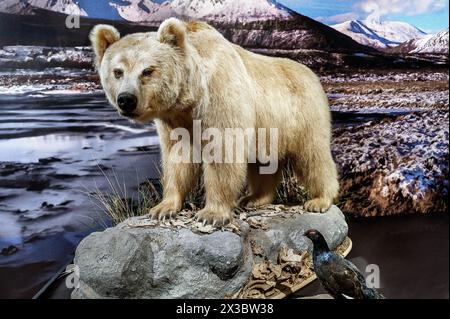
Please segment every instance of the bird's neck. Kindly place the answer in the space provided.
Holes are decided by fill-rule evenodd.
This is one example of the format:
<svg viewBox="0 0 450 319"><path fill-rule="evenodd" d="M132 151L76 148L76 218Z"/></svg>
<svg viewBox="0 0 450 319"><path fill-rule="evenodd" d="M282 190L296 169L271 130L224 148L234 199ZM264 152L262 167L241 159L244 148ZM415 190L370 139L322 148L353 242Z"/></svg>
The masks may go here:
<svg viewBox="0 0 450 319"><path fill-rule="evenodd" d="M325 253L329 253L330 251L329 247L327 243L323 237L319 238L314 243L314 255L320 255Z"/></svg>

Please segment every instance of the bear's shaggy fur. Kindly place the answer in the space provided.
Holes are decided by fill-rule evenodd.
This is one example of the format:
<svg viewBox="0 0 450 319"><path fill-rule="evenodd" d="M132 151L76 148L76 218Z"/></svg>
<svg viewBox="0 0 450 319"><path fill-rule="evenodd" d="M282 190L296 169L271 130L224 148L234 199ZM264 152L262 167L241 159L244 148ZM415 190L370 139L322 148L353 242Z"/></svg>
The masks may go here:
<svg viewBox="0 0 450 319"><path fill-rule="evenodd" d="M239 195L244 187L248 185L248 195L240 200L241 205L258 206L270 203L274 200L281 173L281 164L277 173L270 175L261 175L257 164L234 163L230 164L179 164L171 160L171 147L177 142L170 139L170 131L181 126L192 132L193 120L202 120L202 128L244 128L279 128L278 157L283 161L289 159L299 179L313 197L304 205L305 209L316 212L324 212L330 207L338 192L337 171L330 152L331 128L331 118L327 98L317 76L305 66L287 59L275 58L255 54L229 42L211 26L198 22L183 22L173 17L162 23L157 33L138 33L121 38L117 30L107 25L97 25L90 35L102 84L109 101L120 110L117 103L118 94L126 92L137 96L137 109L131 114L120 113L138 122L155 121L161 142L164 195L162 202L150 211L155 218L169 217L181 210L183 201L196 184L202 172L207 205L196 215L201 221L217 224L224 224L230 221Z"/></svg>

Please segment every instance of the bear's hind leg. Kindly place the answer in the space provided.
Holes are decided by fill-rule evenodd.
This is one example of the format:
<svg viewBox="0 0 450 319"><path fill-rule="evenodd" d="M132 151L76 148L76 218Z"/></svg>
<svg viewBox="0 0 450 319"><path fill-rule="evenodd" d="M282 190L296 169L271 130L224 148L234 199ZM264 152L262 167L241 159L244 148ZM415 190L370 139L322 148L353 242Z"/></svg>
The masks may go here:
<svg viewBox="0 0 450 319"><path fill-rule="evenodd" d="M273 203L276 196L276 191L281 179L281 168L274 174L269 175L260 173L258 164L250 164L248 174L248 187L249 195L242 197L239 201L238 206L248 208L254 208L266 205Z"/></svg>
<svg viewBox="0 0 450 319"><path fill-rule="evenodd" d="M312 198L303 205L306 211L325 213L330 208L334 200L338 195L339 187L336 166L332 158L330 150L328 146L319 143L315 143L310 150L302 152L295 162L294 169L296 174L303 185L309 192Z"/></svg>

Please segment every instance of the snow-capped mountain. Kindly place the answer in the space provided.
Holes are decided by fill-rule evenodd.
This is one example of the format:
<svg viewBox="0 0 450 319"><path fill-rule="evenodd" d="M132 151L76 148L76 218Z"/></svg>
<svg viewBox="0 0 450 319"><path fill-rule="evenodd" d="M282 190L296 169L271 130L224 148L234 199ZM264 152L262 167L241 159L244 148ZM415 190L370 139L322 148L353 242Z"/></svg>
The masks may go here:
<svg viewBox="0 0 450 319"><path fill-rule="evenodd" d="M0 3L0 12L15 14L26 14L30 13L30 9L33 7L48 10L62 13L70 15L75 15L88 16L85 10L81 8L77 1L73 0L7 0L2 0Z"/></svg>
<svg viewBox="0 0 450 319"><path fill-rule="evenodd" d="M423 38L414 41L415 49L410 52L413 53L449 53L449 28L434 35L429 35Z"/></svg>
<svg viewBox="0 0 450 319"><path fill-rule="evenodd" d="M346 36L323 24L300 14L282 5L274 0L168 0L161 3L157 3L151 0L130 0L119 2L110 0L110 5L116 9L121 17L128 21L139 22L153 26L158 26L160 22L169 17L177 17L185 19L195 19L209 22L221 31L225 37L235 43L249 48L296 49L310 49L330 51L368 52L372 49L359 44Z"/></svg>
<svg viewBox="0 0 450 319"><path fill-rule="evenodd" d="M33 6L53 11L74 15L78 15L87 16L86 11L81 8L77 1L73 0L28 0L28 3Z"/></svg>
<svg viewBox="0 0 450 319"><path fill-rule="evenodd" d="M449 28L436 34L431 34L419 39L413 39L406 42L390 50L390 52L395 53L401 53L408 54L406 53L433 54L449 54Z"/></svg>
<svg viewBox="0 0 450 319"><path fill-rule="evenodd" d="M139 22L139 26L155 31L162 21L170 17L177 17L187 20L192 19L206 21L218 29L229 40L244 47L259 49L273 49L294 50L298 49L317 50L332 52L356 52L369 53L375 51L371 48L360 44L332 28L283 6L274 0L168 0L163 2L154 0L107 0L103 15L99 12L95 18L104 19L118 15L125 20L114 22L134 27L138 26L128 22ZM86 0L0 0L1 7L10 9L2 12L29 15L38 14L36 7L69 14L77 14L86 15L89 6L84 7ZM43 21L32 20L34 24L46 24L46 17L50 18L53 14L42 12ZM25 13L16 11L24 8L30 11ZM21 28L25 30L29 25L22 25ZM10 41L15 41L10 36ZM89 21L85 21L86 26Z"/></svg>
<svg viewBox="0 0 450 319"><path fill-rule="evenodd" d="M396 46L406 41L426 36L426 33L416 27L404 22L394 21L384 21L382 22L374 20L352 20L331 26L336 30L349 36L356 41L362 44L381 49L383 49Z"/></svg>
<svg viewBox="0 0 450 319"><path fill-rule="evenodd" d="M160 22L167 18L172 16L187 17L195 19L200 19L208 21L232 22L241 21L249 22L253 21L289 19L292 15L292 11L273 0L178 0L166 1L160 4L154 2L150 0L129 0L124 4L118 4L110 1L111 6L117 9L119 13L124 19L136 22Z"/></svg>
<svg viewBox="0 0 450 319"><path fill-rule="evenodd" d="M291 18L292 11L273 0L252 0L248 1L236 0L215 0L207 2L203 0L191 0L187 1L183 0L174 0L172 4L178 14L180 14L198 19L206 19L235 21L272 20L281 20Z"/></svg>
<svg viewBox="0 0 450 319"><path fill-rule="evenodd" d="M171 16L173 12L170 1L167 1L161 4L156 3L150 0L130 0L122 4L118 4L114 2L110 2L110 5L117 10L120 16L124 19L128 21L135 22L160 22Z"/></svg>
<svg viewBox="0 0 450 319"><path fill-rule="evenodd" d="M23 1L11 0L2 0L4 1L0 1L0 12L14 14L25 14L27 10L27 4L22 2Z"/></svg>

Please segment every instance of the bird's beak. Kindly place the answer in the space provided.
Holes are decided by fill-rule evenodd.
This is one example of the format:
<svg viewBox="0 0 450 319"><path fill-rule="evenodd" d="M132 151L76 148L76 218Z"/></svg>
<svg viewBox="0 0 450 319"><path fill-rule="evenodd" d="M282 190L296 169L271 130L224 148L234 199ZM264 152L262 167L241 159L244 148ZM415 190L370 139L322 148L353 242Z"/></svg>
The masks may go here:
<svg viewBox="0 0 450 319"><path fill-rule="evenodd" d="M305 237L309 238L311 241L313 237L314 239L315 237L317 232L318 231L314 230L310 229L312 230L308 230L302 235Z"/></svg>

